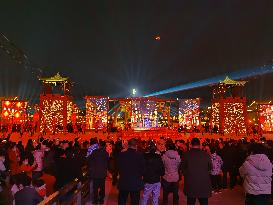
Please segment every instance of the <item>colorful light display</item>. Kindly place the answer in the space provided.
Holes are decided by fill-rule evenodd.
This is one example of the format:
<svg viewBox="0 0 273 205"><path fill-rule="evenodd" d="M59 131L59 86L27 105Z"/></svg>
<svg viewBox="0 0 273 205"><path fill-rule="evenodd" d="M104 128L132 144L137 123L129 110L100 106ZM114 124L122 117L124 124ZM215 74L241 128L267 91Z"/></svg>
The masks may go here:
<svg viewBox="0 0 273 205"><path fill-rule="evenodd" d="M188 127L199 126L200 122L199 116L200 112L200 99L198 98L194 99L180 99L179 102L179 125L185 126L186 125Z"/></svg>
<svg viewBox="0 0 273 205"><path fill-rule="evenodd" d="M212 127L217 126L222 133L226 134L239 134L237 135L246 134L247 132L247 119L246 100L245 98L237 97L238 98L229 97L227 98L222 98L213 100L212 107L211 119L211 123Z"/></svg>
<svg viewBox="0 0 273 205"><path fill-rule="evenodd" d="M273 130L273 104L259 104L258 109L259 116L259 120L260 128L265 132L272 132Z"/></svg>
<svg viewBox="0 0 273 205"><path fill-rule="evenodd" d="M131 119L133 128L148 128L157 127L159 126L158 121L158 109L157 102L153 100L145 99L133 99L132 102L132 117Z"/></svg>
<svg viewBox="0 0 273 205"><path fill-rule="evenodd" d="M218 102L214 102L212 105L211 109L212 109L211 117L212 127L217 126L219 129L220 125L220 103Z"/></svg>
<svg viewBox="0 0 273 205"><path fill-rule="evenodd" d="M245 102L227 102L223 104L223 113L224 117L223 121L224 127L224 133L228 133L227 134L231 133L242 134L246 134L247 130L246 121L246 119Z"/></svg>
<svg viewBox="0 0 273 205"><path fill-rule="evenodd" d="M107 124L108 104L108 98L106 97L97 97L87 96L86 99L86 123L87 129L102 129L107 128Z"/></svg>
<svg viewBox="0 0 273 205"><path fill-rule="evenodd" d="M66 126L68 121L68 113L69 105L71 105L71 101L70 97L57 94L54 94L50 95L41 95L40 98L40 110L41 116L40 131L49 132L49 133L53 133L57 131L62 132L66 130Z"/></svg>
<svg viewBox="0 0 273 205"><path fill-rule="evenodd" d="M26 111L28 103L26 101L12 100L3 100L2 103L2 118L8 123L17 124L22 123L25 119L26 121L27 113Z"/></svg>

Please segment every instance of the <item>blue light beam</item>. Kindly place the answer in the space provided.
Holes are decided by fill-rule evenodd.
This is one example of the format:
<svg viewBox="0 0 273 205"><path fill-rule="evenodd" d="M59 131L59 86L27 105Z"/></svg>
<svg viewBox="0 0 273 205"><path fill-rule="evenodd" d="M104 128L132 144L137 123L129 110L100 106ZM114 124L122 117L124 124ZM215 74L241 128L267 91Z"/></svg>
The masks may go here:
<svg viewBox="0 0 273 205"><path fill-rule="evenodd" d="M173 87L159 91L146 95L143 97L148 97L155 96L172 93L180 91L183 91L196 88L203 87L219 83L221 81L227 76L231 77L230 78L235 80L247 78L273 73L273 65L264 65L264 66L256 68L231 72L231 73L221 75L206 79L181 85Z"/></svg>

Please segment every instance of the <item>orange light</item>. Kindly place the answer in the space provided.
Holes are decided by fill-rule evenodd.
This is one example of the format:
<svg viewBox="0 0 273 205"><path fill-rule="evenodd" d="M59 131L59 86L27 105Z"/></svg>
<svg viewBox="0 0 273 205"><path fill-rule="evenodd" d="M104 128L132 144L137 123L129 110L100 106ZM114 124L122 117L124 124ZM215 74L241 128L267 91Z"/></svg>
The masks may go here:
<svg viewBox="0 0 273 205"><path fill-rule="evenodd" d="M5 116L3 117L7 117L9 115L8 111L5 111L3 115Z"/></svg>
<svg viewBox="0 0 273 205"><path fill-rule="evenodd" d="M161 37L160 39L160 36L156 36L155 39L155 40L160 41Z"/></svg>
<svg viewBox="0 0 273 205"><path fill-rule="evenodd" d="M17 112L15 115L15 118L19 118L20 117L20 113Z"/></svg>
<svg viewBox="0 0 273 205"><path fill-rule="evenodd" d="M19 109L21 107L21 103L19 102L16 104Z"/></svg>
<svg viewBox="0 0 273 205"><path fill-rule="evenodd" d="M7 106L11 105L10 104L10 101L6 101L5 104Z"/></svg>

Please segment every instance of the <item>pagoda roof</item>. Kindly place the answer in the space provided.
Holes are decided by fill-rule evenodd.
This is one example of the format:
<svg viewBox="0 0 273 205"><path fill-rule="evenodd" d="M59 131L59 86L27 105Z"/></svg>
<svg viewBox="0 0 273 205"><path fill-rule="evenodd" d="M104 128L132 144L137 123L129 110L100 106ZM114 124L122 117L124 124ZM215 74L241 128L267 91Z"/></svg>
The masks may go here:
<svg viewBox="0 0 273 205"><path fill-rule="evenodd" d="M69 80L69 78L67 77L62 77L58 72L55 76L49 77L40 78L38 79L44 82L49 83L64 82Z"/></svg>
<svg viewBox="0 0 273 205"><path fill-rule="evenodd" d="M227 76L226 77L223 81L220 81L220 83L228 85L245 86L244 85L248 82L246 81L237 81L232 79Z"/></svg>

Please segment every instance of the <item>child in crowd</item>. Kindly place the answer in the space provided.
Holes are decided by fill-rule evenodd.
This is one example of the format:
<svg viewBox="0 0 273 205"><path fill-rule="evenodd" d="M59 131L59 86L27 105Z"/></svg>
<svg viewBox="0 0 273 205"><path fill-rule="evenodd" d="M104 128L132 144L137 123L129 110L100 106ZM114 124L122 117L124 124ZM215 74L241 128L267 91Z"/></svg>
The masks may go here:
<svg viewBox="0 0 273 205"><path fill-rule="evenodd" d="M211 158L212 164L211 175L211 179L213 191L215 193L221 193L221 174L222 170L223 162L220 156L217 154L216 149L212 148L211 149Z"/></svg>

